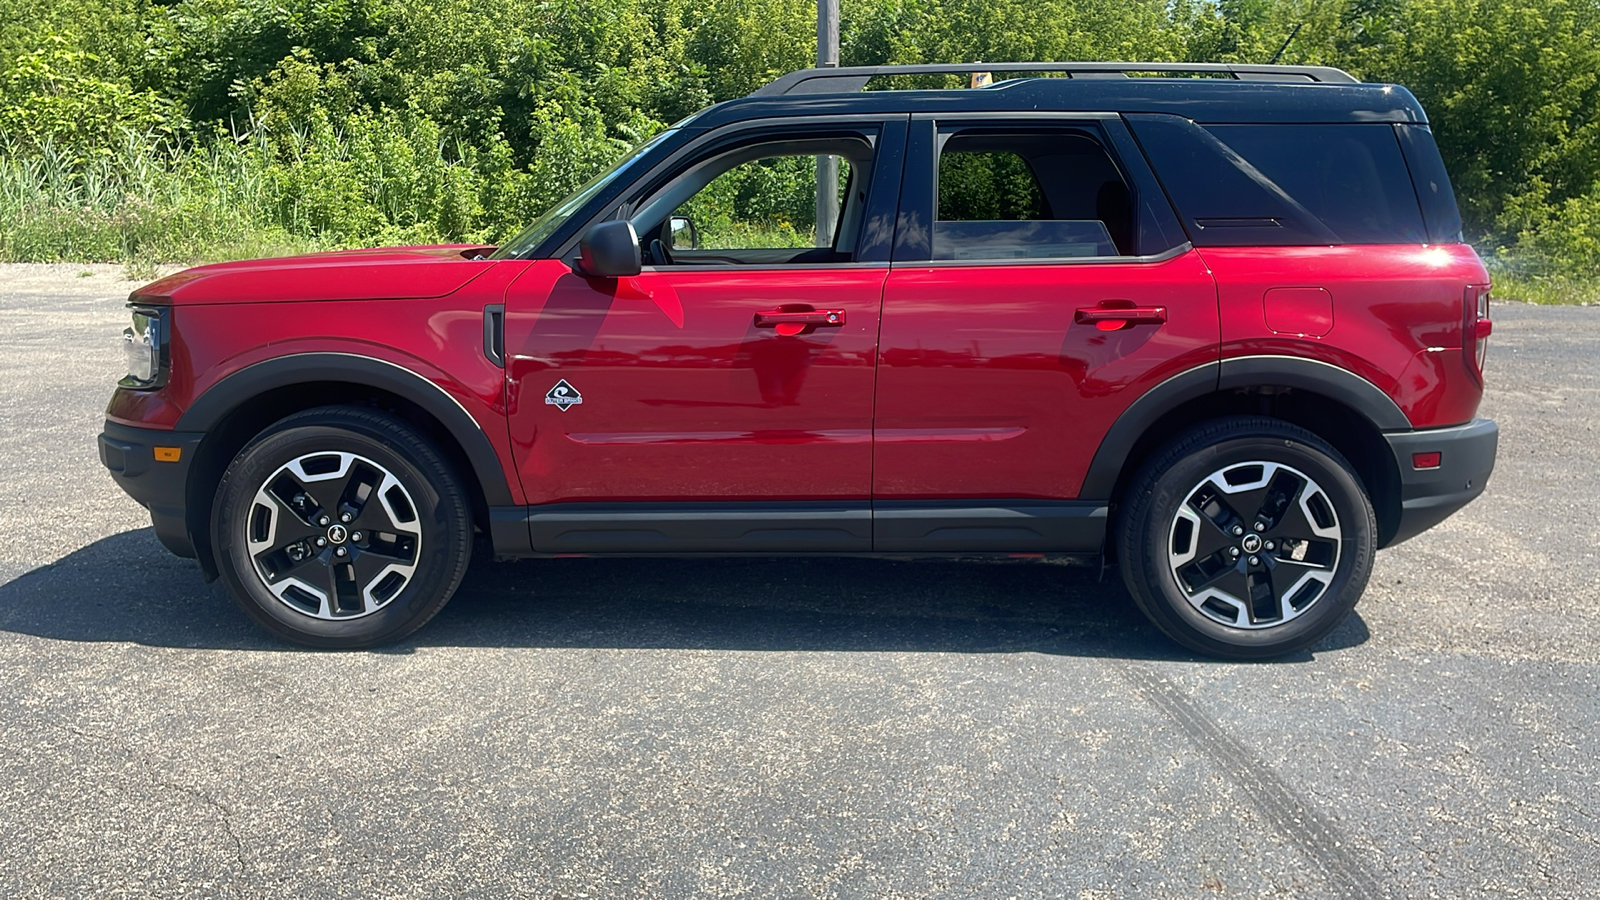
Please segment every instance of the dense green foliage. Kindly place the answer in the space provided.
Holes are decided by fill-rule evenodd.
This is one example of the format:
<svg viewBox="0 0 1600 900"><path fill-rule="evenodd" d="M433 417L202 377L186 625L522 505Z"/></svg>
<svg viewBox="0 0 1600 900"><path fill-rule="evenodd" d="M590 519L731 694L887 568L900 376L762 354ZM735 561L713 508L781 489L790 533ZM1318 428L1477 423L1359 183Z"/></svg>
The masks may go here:
<svg viewBox="0 0 1600 900"><path fill-rule="evenodd" d="M410 241L503 239L636 143L707 104L745 94L780 73L805 66L815 53L812 0L510 0L496 4L349 0L0 0L0 259L192 259L313 247ZM1460 196L1471 239L1519 278L1592 280L1600 269L1600 0L847 0L841 50L845 64L992 59L1114 59L1265 62L1301 24L1282 61L1338 65L1363 78L1407 84L1427 107ZM746 202L784 205L771 186L739 183L722 190L730 216ZM790 202L783 219L801 234L811 229L807 204Z"/></svg>

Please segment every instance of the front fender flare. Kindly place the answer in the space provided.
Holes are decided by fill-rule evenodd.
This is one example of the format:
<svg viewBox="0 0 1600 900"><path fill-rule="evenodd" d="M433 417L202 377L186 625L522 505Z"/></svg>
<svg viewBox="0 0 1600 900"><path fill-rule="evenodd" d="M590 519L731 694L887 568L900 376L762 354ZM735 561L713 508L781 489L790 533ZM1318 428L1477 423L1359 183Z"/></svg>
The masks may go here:
<svg viewBox="0 0 1600 900"><path fill-rule="evenodd" d="M208 432L252 398L269 391L301 384L336 382L380 389L406 399L433 416L457 441L469 461L489 507L514 504L502 464L482 425L453 397L434 382L401 365L373 357L337 352L308 352L284 356L252 364L223 378L197 398L179 419L175 427L177 431Z"/></svg>

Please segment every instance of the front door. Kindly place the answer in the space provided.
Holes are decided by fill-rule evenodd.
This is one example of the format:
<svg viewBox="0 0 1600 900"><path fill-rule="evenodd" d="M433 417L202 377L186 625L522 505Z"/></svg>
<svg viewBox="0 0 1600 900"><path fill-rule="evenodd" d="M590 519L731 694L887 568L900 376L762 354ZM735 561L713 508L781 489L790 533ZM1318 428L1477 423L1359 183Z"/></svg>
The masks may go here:
<svg viewBox="0 0 1600 900"><path fill-rule="evenodd" d="M812 136L790 128L776 135L748 128L732 139L708 138L690 149L628 204L647 265L634 278L598 279L575 275L564 260L533 265L507 293L506 337L511 435L530 511L535 549L542 552L843 551L870 549L871 439L874 359L887 262L858 259L881 129L874 127ZM838 219L815 227L817 156L832 156L846 195Z"/></svg>
<svg viewBox="0 0 1600 900"><path fill-rule="evenodd" d="M1139 158L1125 159L1120 121L1112 119L1052 122L1035 119L1000 125L919 119L913 122L894 268L885 290L874 443L875 550L884 551L1082 551L1099 549L1105 526L1105 502L1075 503L1101 438L1131 402L1167 377L1218 358L1218 318L1215 285Z"/></svg>

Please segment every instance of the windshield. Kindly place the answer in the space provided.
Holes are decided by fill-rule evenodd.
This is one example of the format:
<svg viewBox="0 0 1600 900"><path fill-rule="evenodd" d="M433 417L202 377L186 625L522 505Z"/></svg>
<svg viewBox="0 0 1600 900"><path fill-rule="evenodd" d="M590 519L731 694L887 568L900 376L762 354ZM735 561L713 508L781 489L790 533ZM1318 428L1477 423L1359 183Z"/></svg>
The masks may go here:
<svg viewBox="0 0 1600 900"><path fill-rule="evenodd" d="M492 256L497 259L516 258L532 251L549 237L574 213L613 182L651 149L674 133L677 128L669 128L635 149L611 168L599 174L541 216L520 234L500 247Z"/></svg>

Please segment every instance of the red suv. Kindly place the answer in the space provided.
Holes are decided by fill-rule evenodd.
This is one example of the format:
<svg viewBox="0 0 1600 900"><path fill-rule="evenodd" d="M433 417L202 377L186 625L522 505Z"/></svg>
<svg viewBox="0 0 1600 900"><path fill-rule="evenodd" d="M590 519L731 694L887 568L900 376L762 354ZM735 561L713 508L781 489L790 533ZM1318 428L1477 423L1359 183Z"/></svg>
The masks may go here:
<svg viewBox="0 0 1600 900"><path fill-rule="evenodd" d="M1344 619L1364 589L1376 551L1428 529L1481 493L1494 464L1497 426L1475 416L1481 396L1490 279L1470 246L1425 115L1410 92L1324 68L1217 65L994 64L805 70L679 122L501 246L408 247L212 265L169 276L132 294L128 374L111 398L100 454L120 486L149 509L161 542L226 583L245 611L277 636L321 647L355 648L401 638L438 612L459 584L478 539L500 558L672 554L1000 556L1093 555L1116 561L1138 606L1170 637L1206 654L1263 658L1310 646ZM1029 74L973 90L861 90L872 77L965 73L975 69Z"/></svg>

